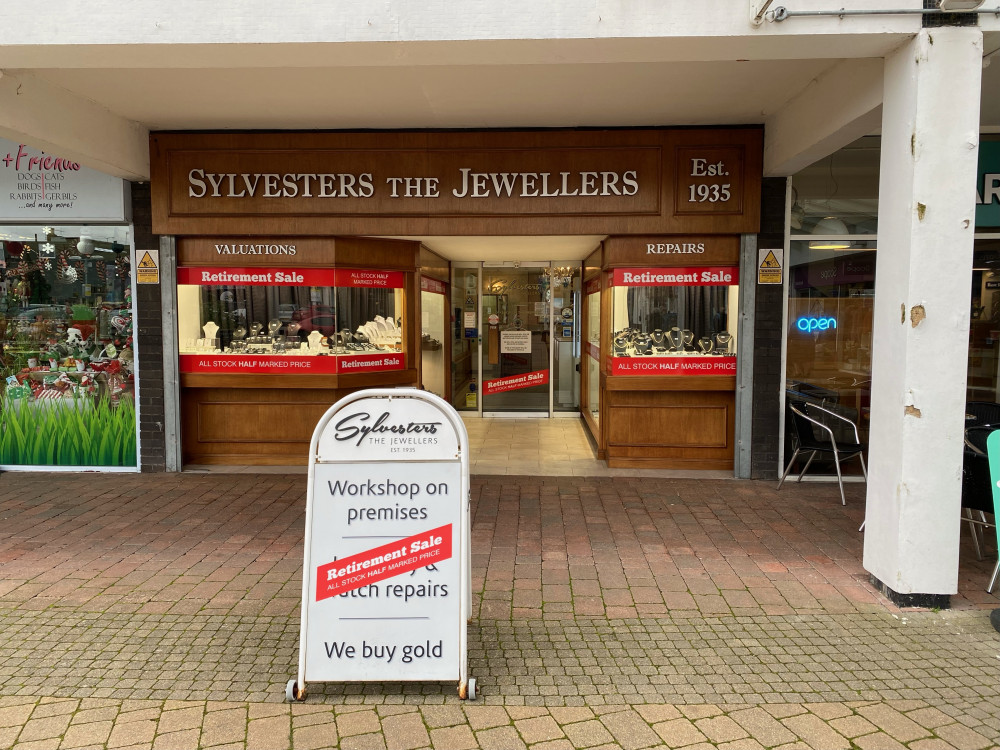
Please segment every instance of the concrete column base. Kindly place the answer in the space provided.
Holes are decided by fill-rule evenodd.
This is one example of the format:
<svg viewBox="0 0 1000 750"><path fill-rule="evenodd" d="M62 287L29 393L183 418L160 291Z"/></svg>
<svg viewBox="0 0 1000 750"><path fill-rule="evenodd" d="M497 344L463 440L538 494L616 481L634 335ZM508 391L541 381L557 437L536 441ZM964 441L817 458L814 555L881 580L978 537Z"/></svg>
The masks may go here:
<svg viewBox="0 0 1000 750"><path fill-rule="evenodd" d="M900 607L912 607L932 609L950 609L950 594L899 593L893 590L873 575L870 575L870 582L885 596L894 604Z"/></svg>

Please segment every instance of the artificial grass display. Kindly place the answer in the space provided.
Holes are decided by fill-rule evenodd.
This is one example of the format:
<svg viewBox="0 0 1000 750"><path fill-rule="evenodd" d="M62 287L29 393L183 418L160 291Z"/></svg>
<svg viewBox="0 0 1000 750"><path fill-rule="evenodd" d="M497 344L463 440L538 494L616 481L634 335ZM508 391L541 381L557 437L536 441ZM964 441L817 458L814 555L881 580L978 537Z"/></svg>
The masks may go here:
<svg viewBox="0 0 1000 750"><path fill-rule="evenodd" d="M21 403L4 398L0 405L0 464L15 465L88 466L136 466L136 415L133 400L124 397L113 407L107 399L95 400L88 396L78 396L70 404L46 402Z"/></svg>

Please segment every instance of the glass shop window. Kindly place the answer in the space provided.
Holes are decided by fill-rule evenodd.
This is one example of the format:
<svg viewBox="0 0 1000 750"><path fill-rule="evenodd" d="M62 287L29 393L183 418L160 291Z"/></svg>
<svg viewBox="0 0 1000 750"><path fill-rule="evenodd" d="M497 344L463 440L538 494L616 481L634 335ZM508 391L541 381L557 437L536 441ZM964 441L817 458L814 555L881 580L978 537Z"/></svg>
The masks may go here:
<svg viewBox="0 0 1000 750"><path fill-rule="evenodd" d="M178 329L181 373L259 373L290 374L305 373L342 374L403 369L403 272L350 269L289 269L267 268L237 269L191 267L178 269Z"/></svg>
<svg viewBox="0 0 1000 750"><path fill-rule="evenodd" d="M609 374L616 375L736 375L736 326L738 307L738 268L734 267L689 268L615 269L612 276L612 348Z"/></svg>
<svg viewBox="0 0 1000 750"><path fill-rule="evenodd" d="M135 467L136 460L135 368L130 244L127 227L0 226L0 370L4 381L0 407L0 465Z"/></svg>
<svg viewBox="0 0 1000 750"><path fill-rule="evenodd" d="M1000 239L977 239L975 245L972 282L967 389L967 401L1000 402Z"/></svg>
<svg viewBox="0 0 1000 750"><path fill-rule="evenodd" d="M789 268L789 282L786 375L786 396L817 403L833 410L855 423L862 443L867 444L869 430L876 240L870 237L846 239L837 247L820 247L816 241L792 241ZM786 452L790 458L790 441L786 439ZM845 464L845 470L854 470Z"/></svg>

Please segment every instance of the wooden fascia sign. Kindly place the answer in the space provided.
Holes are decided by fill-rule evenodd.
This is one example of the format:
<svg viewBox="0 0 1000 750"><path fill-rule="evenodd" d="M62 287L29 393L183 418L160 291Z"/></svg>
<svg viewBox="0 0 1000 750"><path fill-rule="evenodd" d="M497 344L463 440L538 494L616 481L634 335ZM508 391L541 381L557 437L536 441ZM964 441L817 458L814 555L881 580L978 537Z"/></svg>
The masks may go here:
<svg viewBox="0 0 1000 750"><path fill-rule="evenodd" d="M763 130L750 128L579 131L411 133L152 134L151 149L154 230L163 234L214 236L241 233L421 234L662 233L740 234L758 231Z"/></svg>

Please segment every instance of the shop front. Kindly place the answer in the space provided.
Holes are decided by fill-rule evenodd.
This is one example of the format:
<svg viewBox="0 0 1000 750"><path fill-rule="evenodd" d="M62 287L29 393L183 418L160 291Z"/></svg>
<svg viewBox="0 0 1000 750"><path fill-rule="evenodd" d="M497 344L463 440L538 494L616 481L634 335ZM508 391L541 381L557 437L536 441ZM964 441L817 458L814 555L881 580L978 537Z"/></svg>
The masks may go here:
<svg viewBox="0 0 1000 750"><path fill-rule="evenodd" d="M137 362L134 331L133 278L134 252L128 220L128 183L23 144L0 140L0 192L5 198L0 219L0 376L3 380L0 402L0 468L46 470L137 470Z"/></svg>
<svg viewBox="0 0 1000 750"><path fill-rule="evenodd" d="M862 444L868 446L870 429L874 310L876 289L876 256L879 249L878 226L880 138L867 136L793 176L788 232L789 236L785 344L785 390L786 400L813 402L842 416L856 426ZM966 399L967 403L1000 401L1000 143L993 134L983 134L979 149L979 165L976 188L976 230L972 273ZM792 456L792 440L786 428L783 467ZM819 472L834 473L833 463L817 459ZM845 473L860 475L860 466L853 461L843 465ZM956 270L943 265L943 272Z"/></svg>
<svg viewBox="0 0 1000 750"><path fill-rule="evenodd" d="M732 470L737 427L740 293L743 248L759 226L762 132L759 128L598 131L403 133L157 134L151 136L153 228L175 251L177 396L183 464L304 464L309 436L321 412L345 393L366 387L419 386L444 397L468 416L583 417L597 452L613 466ZM474 258L452 250L463 237L472 248L489 236L511 238L506 251ZM546 238L578 238L573 253L545 252Z"/></svg>

